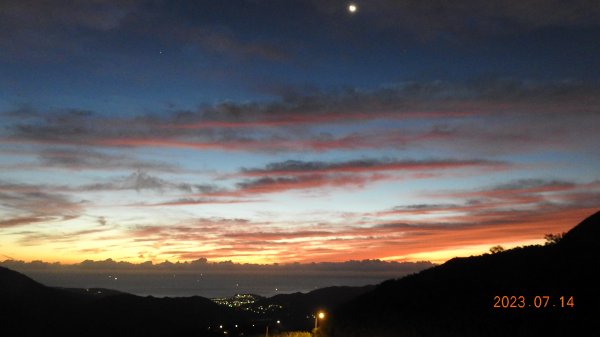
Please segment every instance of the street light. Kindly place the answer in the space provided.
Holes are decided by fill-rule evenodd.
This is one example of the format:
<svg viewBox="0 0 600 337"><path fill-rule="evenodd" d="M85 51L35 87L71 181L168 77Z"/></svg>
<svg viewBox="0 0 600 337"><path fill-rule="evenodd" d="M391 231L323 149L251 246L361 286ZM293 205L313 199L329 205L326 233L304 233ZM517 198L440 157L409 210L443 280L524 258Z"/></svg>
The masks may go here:
<svg viewBox="0 0 600 337"><path fill-rule="evenodd" d="M325 318L325 313L321 311L322 312L320 312L316 315L315 316L315 331L318 327L318 320L321 319L321 320Z"/></svg>

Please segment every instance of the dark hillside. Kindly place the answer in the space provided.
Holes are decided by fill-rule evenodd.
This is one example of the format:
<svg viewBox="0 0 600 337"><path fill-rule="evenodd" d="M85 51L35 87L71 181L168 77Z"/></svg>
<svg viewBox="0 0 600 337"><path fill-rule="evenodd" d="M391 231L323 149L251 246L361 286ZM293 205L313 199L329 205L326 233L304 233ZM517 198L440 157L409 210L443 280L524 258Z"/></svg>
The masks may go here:
<svg viewBox="0 0 600 337"><path fill-rule="evenodd" d="M142 297L105 289L67 289L46 287L17 272L0 267L0 316L2 320L0 327L0 336L84 336L88 337L103 336L119 337L186 336L223 336L225 331L232 336L255 334L262 334L267 324L271 326L271 332L290 330L310 330L315 322L311 316L318 310L327 310L346 302L372 289L372 286L362 287L332 287L320 289L307 293L282 294L269 298L260 298L255 306L275 307L275 310L259 314L218 305L212 301L203 297L165 298ZM281 320L281 324L274 323Z"/></svg>
<svg viewBox="0 0 600 337"><path fill-rule="evenodd" d="M560 242L553 245L518 248L501 253L451 260L444 264L401 279L384 282L373 291L362 296L335 311L325 327L330 337L347 336L395 336L582 336L584 330L596 326L596 316L599 297L597 281L594 276L597 272L600 213L596 213L568 232ZM495 296L516 296L515 305L520 305L520 295L524 300L524 308L494 308ZM572 308L567 303L572 295L574 299ZM541 296L549 296L548 302L544 308L545 299ZM534 301L537 295L539 302Z"/></svg>
<svg viewBox="0 0 600 337"><path fill-rule="evenodd" d="M271 317L280 319L286 323L286 328L293 330L310 330L314 325L314 315L319 311L330 312L333 308L343 304L373 289L374 286L355 287L343 286L321 288L307 293L283 294L264 299L256 303L263 306L274 305L281 306L283 309L270 314Z"/></svg>
<svg viewBox="0 0 600 337"><path fill-rule="evenodd" d="M216 334L215 326L222 325L226 327L248 321L248 315L219 306L208 299L199 297L179 298L162 298L142 297L114 292L107 296L98 296L94 294L87 294L81 290L48 288L19 273L0 267L0 316L2 320L0 327L0 336L121 336L126 337L145 336L211 336ZM221 330L218 335L224 335Z"/></svg>

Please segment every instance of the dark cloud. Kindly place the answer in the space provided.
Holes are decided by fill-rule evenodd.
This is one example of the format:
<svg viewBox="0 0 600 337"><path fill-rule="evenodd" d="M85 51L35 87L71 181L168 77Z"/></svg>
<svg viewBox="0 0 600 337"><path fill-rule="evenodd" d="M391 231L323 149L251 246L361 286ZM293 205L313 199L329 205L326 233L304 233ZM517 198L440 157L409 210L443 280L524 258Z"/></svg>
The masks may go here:
<svg viewBox="0 0 600 337"><path fill-rule="evenodd" d="M131 190L139 192L147 191L166 192L178 192L186 195L199 193L209 195L218 193L224 190L215 185L173 182L154 176L142 171L138 171L128 175L110 179L100 182L79 185L19 184L0 182L0 205L10 209L23 211L33 216L6 220L6 225L21 223L25 224L27 219L34 220L37 215L44 216L56 216L51 220L65 220L70 217L75 217L81 214L89 201L82 200L78 202L72 201L77 199L77 194L85 192L122 191ZM242 199L192 198L182 198L154 204L140 203L128 206L188 205L197 204L223 204L248 202ZM107 221L103 216L96 220L104 226Z"/></svg>
<svg viewBox="0 0 600 337"><path fill-rule="evenodd" d="M265 168L258 168L252 169L242 168L239 173L225 176L227 178L244 177L244 181L237 182L234 189L219 188L213 185L194 185L182 183L172 183L139 172L116 181L83 186L81 190L133 189L137 190L148 189L160 190L167 189L177 189L184 192L195 193L192 197L188 197L152 204L145 204L145 206L173 206L230 203L253 202L261 201L257 199L241 199L266 194L297 190L313 190L327 188L362 188L366 185L380 181L398 179L395 175L408 172L412 178L430 178L433 173L461 169L468 169L488 171L504 170L512 168L510 164L503 162L478 159L468 160L454 160L450 159L426 160L362 159L342 162L299 161L295 160L267 164Z"/></svg>
<svg viewBox="0 0 600 337"><path fill-rule="evenodd" d="M6 193L6 199L19 200L19 195L43 198L53 194L60 196L57 200L63 200L67 196L60 193L65 192L73 192L103 190L138 190L151 189L160 190L168 188L177 188L186 191L193 191L187 184L173 184L159 178L151 176L144 172L139 171L127 176L113 179L111 182L98 183L85 185L73 186L42 184L16 184L0 182L0 192ZM7 197L11 192L14 197Z"/></svg>
<svg viewBox="0 0 600 337"><path fill-rule="evenodd" d="M390 210L377 213L386 216L409 216L433 214L444 215L444 223L451 225L470 226L477 225L490 227L515 224L521 225L530 223L541 224L545 221L549 224L554 223L552 216L557 216L557 220L570 214L581 214L597 208L600 201L600 183L596 181L581 183L570 181L535 179L521 179L476 190L469 190L445 192L439 192L426 195L432 199L453 197L462 203L439 203L407 205L397 206Z"/></svg>
<svg viewBox="0 0 600 337"><path fill-rule="evenodd" d="M522 190L527 191L538 190L542 191L553 190L559 190L572 189L578 186L574 182L566 181L555 180L533 179L521 179L502 184L496 185L490 189L498 191L509 190Z"/></svg>
<svg viewBox="0 0 600 337"><path fill-rule="evenodd" d="M277 101L267 102L217 104L194 111L169 112L163 116L115 117L111 118L86 111L70 110L31 114L31 118L15 120L4 133L5 142L25 142L49 145L72 145L120 148L135 147L163 147L205 150L267 151L325 151L337 149L404 147L431 143L462 148L488 146L482 139L497 139L493 146L503 150L515 145L515 141L520 141L518 148L531 148L530 144L548 144L548 131L553 133L556 146L570 146L596 139L597 133L589 126L598 121L600 91L596 85L570 82L535 83L521 81L488 81L483 83L456 83L438 82L410 83L373 90L354 90L324 93L308 96L284 97ZM54 165L102 165L103 156L92 151L86 158L85 153L64 153L60 151L44 153L42 160ZM398 124L394 131L360 128L349 133L333 134L312 129L334 123L362 123L379 120L396 120ZM161 163L129 161L118 157L105 162L116 165L138 165L142 168L168 169L168 165ZM405 119L424 119L431 120L429 128L405 128ZM573 117L566 121L562 118L566 113Z"/></svg>
<svg viewBox="0 0 600 337"><path fill-rule="evenodd" d="M61 222L77 218L83 214L86 204L83 200L77 201L67 194L41 186L26 184L20 184L8 183L0 181L0 207L9 210L5 213L6 217L0 221L0 229L5 228L10 228L40 223ZM19 214L18 216L8 217L14 213Z"/></svg>
<svg viewBox="0 0 600 337"><path fill-rule="evenodd" d="M541 197L546 193L569 193L578 191L584 189L589 191L600 188L600 184L596 181L585 183L578 183L571 181L541 179L522 179L511 181L507 183L500 184L477 190L469 191L442 192L441 191L431 196L452 196L466 198L513 198L519 196L536 196ZM515 204L518 205L517 201Z"/></svg>
<svg viewBox="0 0 600 337"><path fill-rule="evenodd" d="M185 128L206 127L267 127L304 124L320 124L371 120L375 119L432 118L471 116L506 113L540 113L565 110L581 113L596 113L600 102L596 95L600 90L596 85L569 81L541 82L512 80L508 79L486 79L461 83L440 81L399 83L372 90L353 88L336 91L308 93L304 92L292 93L282 97L279 101L268 103L226 103L207 108L198 113L190 112L180 112L174 122L179 123Z"/></svg>
<svg viewBox="0 0 600 337"><path fill-rule="evenodd" d="M73 243L89 238L88 236L107 232L113 229L105 226L100 227L74 231L70 230L43 232L23 233L18 240L18 243L25 246L42 246L47 245L49 241L55 244L67 244L61 248L64 249L70 249Z"/></svg>
<svg viewBox="0 0 600 337"><path fill-rule="evenodd" d="M23 211L30 214L51 216L56 215L68 217L80 215L84 208L84 201L73 201L68 195L54 191L48 191L42 187L34 185L24 184L13 184L0 181L0 202L2 206L12 209Z"/></svg>
<svg viewBox="0 0 600 337"><path fill-rule="evenodd" d="M237 198L233 199L209 198L180 198L178 199L172 200L156 203L149 204L149 203L136 204L130 206L184 206L199 205L222 204L232 204L252 202L256 202L261 201L256 199L241 199ZM224 192L226 193L222 193L223 196L234 196L233 193ZM234 194L239 195L239 192Z"/></svg>
<svg viewBox="0 0 600 337"><path fill-rule="evenodd" d="M39 154L39 160L41 165L52 167L63 168L74 170L94 170L133 169L174 172L178 170L177 165L170 163L137 159L130 154L109 154L87 148L42 149Z"/></svg>
<svg viewBox="0 0 600 337"><path fill-rule="evenodd" d="M127 176L113 179L108 182L98 183L80 186L76 189L83 191L123 190L133 190L137 191L150 190L158 191L171 190L177 190L190 193L197 192L202 192L204 193L213 191L217 189L214 185L202 185L183 183L174 183L151 175L142 171L137 171Z"/></svg>
<svg viewBox="0 0 600 337"><path fill-rule="evenodd" d="M314 161L310 162L293 160L268 164L264 169L242 169L242 175L289 175L309 173L355 173L385 171L422 171L452 169L470 167L507 167L508 163L480 159L470 160L455 160L451 159L431 160L397 160L396 159L362 159L343 162L322 162Z"/></svg>
<svg viewBox="0 0 600 337"><path fill-rule="evenodd" d="M403 209L420 210L439 209L448 207L448 205L446 204L415 204L417 205L399 206L393 209Z"/></svg>
<svg viewBox="0 0 600 337"><path fill-rule="evenodd" d="M312 187L324 185L324 177L320 176L308 176L306 177L276 177L278 178L265 177L253 180L242 182L237 184L238 189L245 192L249 191L257 192L282 191L293 189L309 188Z"/></svg>
<svg viewBox="0 0 600 337"><path fill-rule="evenodd" d="M412 178L430 178L433 171L438 172L457 169L492 170L504 170L510 168L510 164L503 162L478 159L470 160L436 159L419 161L415 160L377 159L370 158L340 162L306 161L291 160L267 164L264 168L242 168L238 176L247 177L252 177L236 184L236 189L228 191L224 190L209 194L215 196L236 196L282 192L290 190L299 190L342 187L357 187L361 188L370 183L386 180L399 179L393 175L409 172Z"/></svg>
<svg viewBox="0 0 600 337"><path fill-rule="evenodd" d="M20 217L0 220L0 229L2 228L6 228L19 226L28 225L34 223L49 221L53 220L52 218L40 216L30 216L28 217Z"/></svg>
<svg viewBox="0 0 600 337"><path fill-rule="evenodd" d="M361 188L368 184L381 180L390 179L390 177L382 174L361 175L351 174L338 174L326 175L314 174L312 175L302 175L283 177L264 177L253 179L249 179L236 184L237 189L229 192L221 192L216 195L230 195L239 196L256 195L272 193L278 193L293 190L303 190L340 187L344 188L348 187Z"/></svg>

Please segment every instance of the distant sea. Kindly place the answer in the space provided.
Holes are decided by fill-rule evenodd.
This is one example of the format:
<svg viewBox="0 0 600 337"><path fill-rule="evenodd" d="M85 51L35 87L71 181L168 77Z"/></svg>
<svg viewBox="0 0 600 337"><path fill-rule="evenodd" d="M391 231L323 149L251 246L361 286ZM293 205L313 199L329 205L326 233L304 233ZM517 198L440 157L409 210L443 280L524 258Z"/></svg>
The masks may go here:
<svg viewBox="0 0 600 337"><path fill-rule="evenodd" d="M146 273L83 273L59 272L52 273L35 271L27 271L26 275L47 286L74 288L107 288L143 296L168 297L176 297L199 296L210 298L227 297L237 294L248 293L269 297L277 294L299 292L306 292L320 288L331 286L361 286L379 283L395 276L381 273L359 275L355 274L334 276L291 274L283 275L279 274L273 275L225 273Z"/></svg>

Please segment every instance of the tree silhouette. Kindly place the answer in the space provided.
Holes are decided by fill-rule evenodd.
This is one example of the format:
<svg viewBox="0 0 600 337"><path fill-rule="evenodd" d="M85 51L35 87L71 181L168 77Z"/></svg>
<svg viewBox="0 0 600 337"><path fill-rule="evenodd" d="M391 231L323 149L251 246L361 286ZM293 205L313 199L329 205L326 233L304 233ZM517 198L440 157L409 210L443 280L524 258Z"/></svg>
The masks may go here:
<svg viewBox="0 0 600 337"><path fill-rule="evenodd" d="M557 243L562 239L565 234L565 232L557 234L548 233L550 234L544 234L544 238L546 241L545 245L552 245Z"/></svg>
<svg viewBox="0 0 600 337"><path fill-rule="evenodd" d="M506 249L500 245L498 245L491 247L490 250L491 253L494 254L502 252Z"/></svg>

